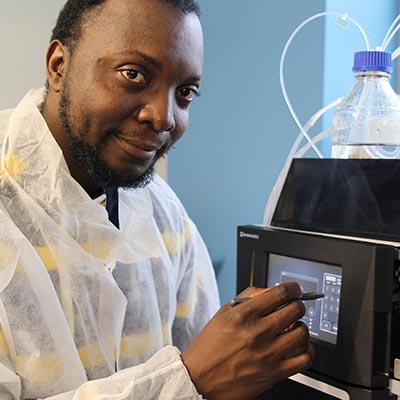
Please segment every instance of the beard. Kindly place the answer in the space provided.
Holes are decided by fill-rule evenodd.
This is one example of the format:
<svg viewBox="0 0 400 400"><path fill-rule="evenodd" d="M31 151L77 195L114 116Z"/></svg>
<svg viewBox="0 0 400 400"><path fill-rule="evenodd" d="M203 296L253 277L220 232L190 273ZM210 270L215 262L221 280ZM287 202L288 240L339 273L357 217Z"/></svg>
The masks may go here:
<svg viewBox="0 0 400 400"><path fill-rule="evenodd" d="M112 167L103 160L101 156L101 151L104 146L108 136L113 134L112 130L106 132L106 133L94 147L88 144L82 139L86 136L90 126L89 121L85 120L83 126L79 132L73 129L69 114L70 104L67 86L64 84L61 90L59 108L59 116L66 133L69 145L73 155L77 162L99 186L103 188L108 187L137 188L143 188L153 180L155 175L154 166L156 159L153 163L142 175L138 176L132 173L118 170Z"/></svg>

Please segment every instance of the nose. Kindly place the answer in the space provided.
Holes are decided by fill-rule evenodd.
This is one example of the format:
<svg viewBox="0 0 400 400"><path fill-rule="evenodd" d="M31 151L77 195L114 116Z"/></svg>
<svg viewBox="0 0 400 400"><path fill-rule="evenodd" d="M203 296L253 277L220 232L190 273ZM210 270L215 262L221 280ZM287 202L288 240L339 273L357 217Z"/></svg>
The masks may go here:
<svg viewBox="0 0 400 400"><path fill-rule="evenodd" d="M146 123L151 125L153 130L157 132L173 131L175 128L174 103L174 99L169 93L164 95L158 95L146 102L139 110L137 116L138 121L142 123Z"/></svg>

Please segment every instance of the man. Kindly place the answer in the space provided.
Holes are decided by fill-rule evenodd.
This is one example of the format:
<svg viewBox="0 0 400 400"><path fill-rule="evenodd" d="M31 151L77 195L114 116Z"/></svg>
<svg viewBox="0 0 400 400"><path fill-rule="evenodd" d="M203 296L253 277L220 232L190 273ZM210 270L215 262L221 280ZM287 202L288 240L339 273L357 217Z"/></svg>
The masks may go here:
<svg viewBox="0 0 400 400"><path fill-rule="evenodd" d="M152 172L154 164L186 132L190 103L198 93L202 77L203 45L198 6L191 0L68 0L59 16L47 54L47 90L31 90L16 108L0 113L1 158L0 171L0 230L0 399L7 399L109 399L250 399L290 375L309 367L313 352L306 327L297 321L304 314L304 306L297 300L300 290L297 284L285 284L269 290L250 288L240 295L253 298L234 307L227 304L207 323L219 307L216 283L207 251L199 234L172 190Z"/></svg>

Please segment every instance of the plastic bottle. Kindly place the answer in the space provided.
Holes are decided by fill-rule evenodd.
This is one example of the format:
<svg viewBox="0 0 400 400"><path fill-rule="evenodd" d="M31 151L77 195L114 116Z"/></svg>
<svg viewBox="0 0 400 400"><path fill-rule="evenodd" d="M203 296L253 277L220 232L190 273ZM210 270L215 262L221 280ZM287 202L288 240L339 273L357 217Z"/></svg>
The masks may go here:
<svg viewBox="0 0 400 400"><path fill-rule="evenodd" d="M353 87L338 106L332 120L332 158L400 158L400 100L390 84L390 80L392 69L392 60L391 53L380 51L364 51L355 53L353 69L355 80Z"/></svg>

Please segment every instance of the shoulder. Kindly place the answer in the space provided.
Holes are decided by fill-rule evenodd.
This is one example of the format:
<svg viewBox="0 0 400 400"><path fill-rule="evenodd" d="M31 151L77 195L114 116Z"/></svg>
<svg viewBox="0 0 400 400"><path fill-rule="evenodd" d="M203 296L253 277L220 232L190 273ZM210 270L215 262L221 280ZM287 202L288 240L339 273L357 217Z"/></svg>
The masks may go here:
<svg viewBox="0 0 400 400"><path fill-rule="evenodd" d="M176 193L166 181L158 175L156 173L155 177L148 187L152 198L156 201L160 199L169 203L174 204L179 207L183 207L183 206Z"/></svg>
<svg viewBox="0 0 400 400"><path fill-rule="evenodd" d="M2 137L4 133L8 128L9 122L14 109L8 109L4 110L0 110L0 134Z"/></svg>
<svg viewBox="0 0 400 400"><path fill-rule="evenodd" d="M6 135L9 128L10 122L11 117L14 110L12 109L9 109L5 110L1 110L0 113L0 149L4 148L3 147ZM0 158L2 157L0 154Z"/></svg>
<svg viewBox="0 0 400 400"><path fill-rule="evenodd" d="M178 219L187 219L187 214L185 209L183 205L175 192L171 187L164 179L157 175L156 175L154 180L149 184L149 192L152 200L153 206L154 216L158 219L162 219L163 221L171 219L175 220Z"/></svg>
<svg viewBox="0 0 400 400"><path fill-rule="evenodd" d="M0 110L0 124L3 124L4 122L9 120L12 114L15 109L3 109L5 110Z"/></svg>
<svg viewBox="0 0 400 400"><path fill-rule="evenodd" d="M175 192L166 181L156 174L153 180L144 188L122 190L125 196L129 198L128 202L131 206L142 210L148 206L152 209L152 213L158 225L174 225L179 224L179 220L187 220L187 214L185 209ZM138 203L143 203L143 206L139 207Z"/></svg>

